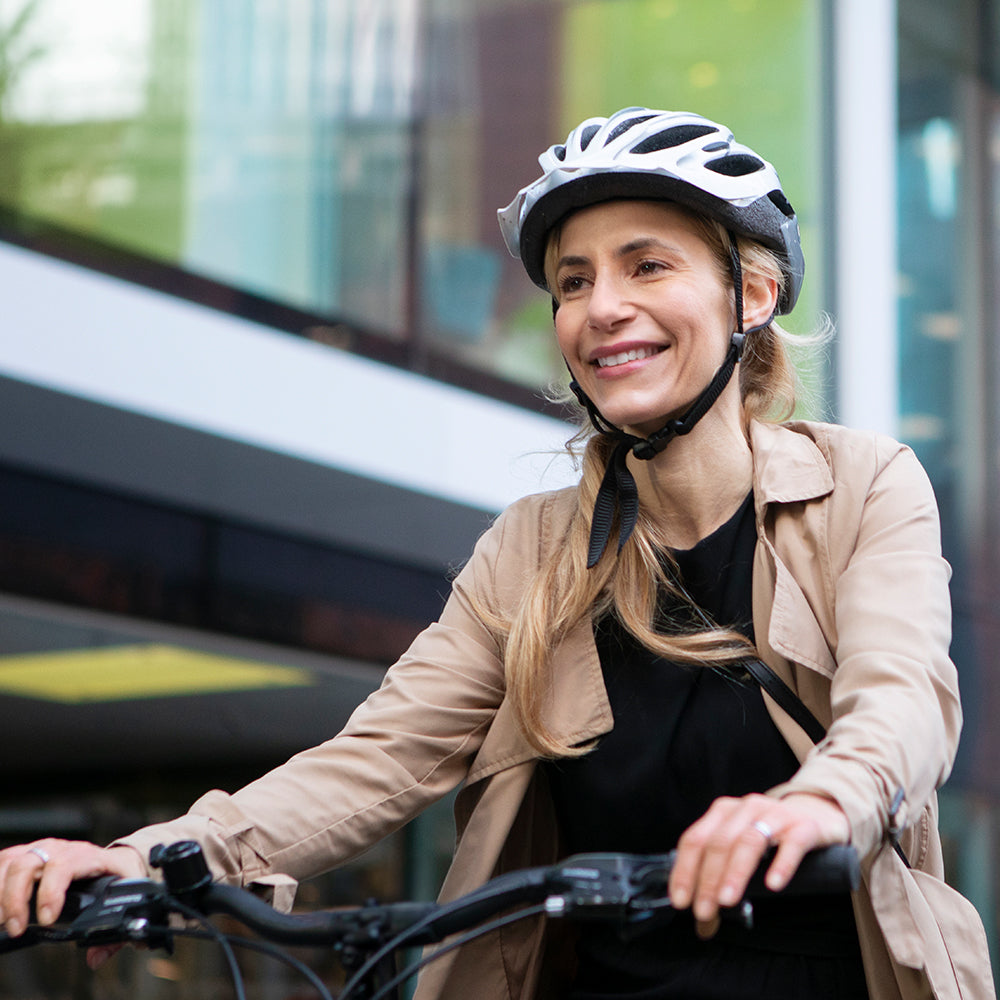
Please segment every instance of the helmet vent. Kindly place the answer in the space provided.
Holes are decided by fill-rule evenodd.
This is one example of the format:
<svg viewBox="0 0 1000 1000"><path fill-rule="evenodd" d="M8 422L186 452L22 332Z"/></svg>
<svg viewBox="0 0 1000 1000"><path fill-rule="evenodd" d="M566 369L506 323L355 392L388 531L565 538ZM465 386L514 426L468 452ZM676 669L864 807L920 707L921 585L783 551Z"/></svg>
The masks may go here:
<svg viewBox="0 0 1000 1000"><path fill-rule="evenodd" d="M630 152L639 154L650 153L681 145L709 134L717 133L717 128L703 125L687 124L668 128L646 138L631 148ZM727 143L721 148L729 148Z"/></svg>
<svg viewBox="0 0 1000 1000"><path fill-rule="evenodd" d="M604 145L607 146L621 135L638 125L657 116L653 115L647 115L630 118L618 124L610 133L605 141Z"/></svg>
<svg viewBox="0 0 1000 1000"><path fill-rule="evenodd" d="M558 160L564 161L566 157L566 147L562 145L553 147L553 153Z"/></svg>
<svg viewBox="0 0 1000 1000"><path fill-rule="evenodd" d="M743 176L756 172L764 167L764 162L756 157L745 154L737 154L720 158L706 164L706 168L714 172L728 176Z"/></svg>
<svg viewBox="0 0 1000 1000"><path fill-rule="evenodd" d="M787 217L791 218L795 214L792 206L781 190L777 189L768 192L768 197L773 204Z"/></svg>
<svg viewBox="0 0 1000 1000"><path fill-rule="evenodd" d="M586 127L581 134L580 144L581 150L586 150L594 136L600 129L600 125L595 124Z"/></svg>

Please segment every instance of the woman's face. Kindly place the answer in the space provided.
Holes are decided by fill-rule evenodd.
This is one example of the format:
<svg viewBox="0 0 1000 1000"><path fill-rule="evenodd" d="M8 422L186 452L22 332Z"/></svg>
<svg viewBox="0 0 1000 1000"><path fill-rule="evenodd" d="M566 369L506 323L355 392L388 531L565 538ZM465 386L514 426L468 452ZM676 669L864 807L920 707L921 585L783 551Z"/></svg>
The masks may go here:
<svg viewBox="0 0 1000 1000"><path fill-rule="evenodd" d="M557 341L578 383L608 422L644 437L663 426L665 419L680 415L707 386L726 356L735 322L732 292L714 254L690 216L669 202L613 201L579 210L564 223L548 276L558 302L555 323Z"/></svg>

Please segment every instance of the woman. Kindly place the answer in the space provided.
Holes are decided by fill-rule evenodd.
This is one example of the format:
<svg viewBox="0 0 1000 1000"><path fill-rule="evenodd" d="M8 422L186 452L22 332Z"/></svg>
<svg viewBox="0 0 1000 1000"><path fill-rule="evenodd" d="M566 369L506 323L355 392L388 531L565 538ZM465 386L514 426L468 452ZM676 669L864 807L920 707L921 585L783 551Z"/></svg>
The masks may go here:
<svg viewBox="0 0 1000 1000"><path fill-rule="evenodd" d="M585 932L575 940L541 921L517 923L430 966L419 987L424 997L857 997L992 996L982 927L960 898L926 904L922 894L945 895L933 799L953 760L961 722L956 677L948 656L950 609L933 492L910 451L892 441L825 425L773 422L791 411L793 378L775 315L793 308L804 273L796 220L772 168L719 126L698 116L629 108L607 119L589 119L539 159L544 173L499 214L506 240L533 280L552 295L557 339L594 432L587 442L580 488L525 498L500 516L457 579L441 619L423 632L340 734L231 796L211 791L182 819L138 832L108 849L47 839L0 853L0 907L11 934L23 929L26 896L37 881L42 919L53 916L69 879L104 871L140 875L154 843L190 837L202 842L216 878L280 886L345 862L457 785L458 846L442 895L453 898L502 870L546 863L579 849L680 850L669 893L683 916L626 946L607 933ZM721 919L769 847L777 848L766 881L780 889L811 848L849 841L864 857L865 885L853 900L773 902L756 934L742 934ZM818 746L749 677L744 665L759 656L830 730ZM957 943L934 920L971 926ZM888 846L898 829L914 872Z"/></svg>

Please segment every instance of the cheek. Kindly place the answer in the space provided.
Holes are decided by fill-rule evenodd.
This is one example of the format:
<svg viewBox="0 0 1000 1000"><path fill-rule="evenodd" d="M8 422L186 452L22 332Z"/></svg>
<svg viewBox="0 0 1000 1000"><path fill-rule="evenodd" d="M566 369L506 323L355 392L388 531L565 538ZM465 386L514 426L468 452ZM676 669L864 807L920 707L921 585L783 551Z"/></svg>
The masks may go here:
<svg viewBox="0 0 1000 1000"><path fill-rule="evenodd" d="M694 317L699 331L698 336L702 345L714 354L716 350L727 351L731 336L735 329L735 312L724 292L709 297L703 296L698 303L692 305L689 315Z"/></svg>
<svg viewBox="0 0 1000 1000"><path fill-rule="evenodd" d="M731 290L727 286L720 289L716 299L716 310L721 319L722 324L727 328L727 334L731 334L736 328L736 321L735 298Z"/></svg>
<svg viewBox="0 0 1000 1000"><path fill-rule="evenodd" d="M557 344L562 354L568 359L573 354L575 346L578 342L578 338L572 333L572 328L567 308L563 306L556 313L554 319L554 331Z"/></svg>

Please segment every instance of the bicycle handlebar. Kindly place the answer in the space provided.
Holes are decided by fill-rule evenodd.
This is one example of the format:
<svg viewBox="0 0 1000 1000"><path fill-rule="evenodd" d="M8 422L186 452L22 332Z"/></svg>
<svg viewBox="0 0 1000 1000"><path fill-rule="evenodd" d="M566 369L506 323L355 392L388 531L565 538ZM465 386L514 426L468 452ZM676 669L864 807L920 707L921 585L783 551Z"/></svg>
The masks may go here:
<svg viewBox="0 0 1000 1000"><path fill-rule="evenodd" d="M170 950L177 934L214 937L227 956L238 1000L244 1000L242 979L232 953L232 943L263 950L288 963L310 981L324 1000L333 998L309 967L273 944L333 947L339 954L341 966L354 975L344 987L341 999L366 997L376 1000L397 995L396 986L431 959L500 925L533 914L615 922L622 931L670 905L667 887L676 852L660 855L601 853L575 855L555 865L514 871L495 878L450 903L392 903L298 914L281 914L249 890L213 883L199 845L191 840L152 850L150 864L163 870L163 881L106 877L71 883L60 918L50 926L38 925L33 911L28 929L16 939L0 932L0 954L46 942L74 942L82 947L129 942ZM851 891L861 883L857 855L852 847L834 846L807 854L783 895L812 895ZM769 852L750 884L743 902L728 912L752 926L752 900L772 893L764 887L763 874L773 854ZM259 942L219 932L206 919L211 914L228 914L259 935ZM393 958L404 947L440 943L451 937L430 956L412 962L402 973L396 973ZM173 914L203 924L202 932L170 924Z"/></svg>
<svg viewBox="0 0 1000 1000"><path fill-rule="evenodd" d="M229 914L267 940L289 945L354 945L386 940L415 928L406 945L433 944L516 905L544 903L548 915L590 919L627 918L668 906L667 885L675 855L581 854L550 866L515 871L497 877L451 903L392 903L300 914L281 914L248 890L212 883L198 844L184 841L153 853L152 862L164 869L164 881L105 877L72 883L57 922L45 928L33 922L23 936L13 939L0 932L0 953L44 941L75 941L83 946L137 940L156 948L170 943L169 915L176 913ZM857 854L850 846L833 846L807 854L783 895L800 895L850 891L858 887L860 876ZM745 902L771 894L762 883L769 854L749 885Z"/></svg>

